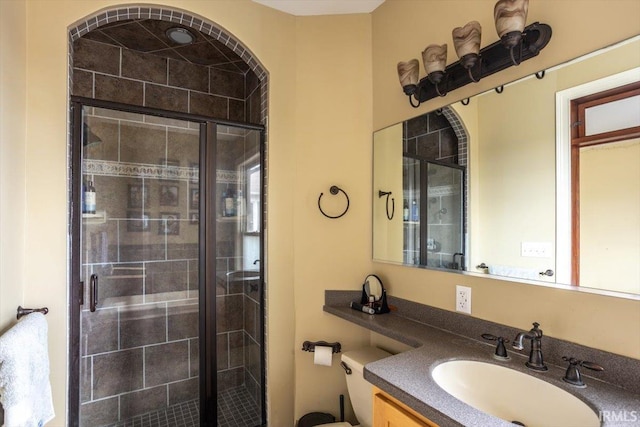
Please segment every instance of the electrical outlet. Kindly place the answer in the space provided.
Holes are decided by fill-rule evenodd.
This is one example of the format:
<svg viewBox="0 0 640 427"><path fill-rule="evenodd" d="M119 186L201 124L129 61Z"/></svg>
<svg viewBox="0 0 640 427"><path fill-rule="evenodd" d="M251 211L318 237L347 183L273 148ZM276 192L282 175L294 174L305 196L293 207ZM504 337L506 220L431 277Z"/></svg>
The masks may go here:
<svg viewBox="0 0 640 427"><path fill-rule="evenodd" d="M458 285L456 287L456 311L461 312L468 314L471 314L471 289L472 288Z"/></svg>

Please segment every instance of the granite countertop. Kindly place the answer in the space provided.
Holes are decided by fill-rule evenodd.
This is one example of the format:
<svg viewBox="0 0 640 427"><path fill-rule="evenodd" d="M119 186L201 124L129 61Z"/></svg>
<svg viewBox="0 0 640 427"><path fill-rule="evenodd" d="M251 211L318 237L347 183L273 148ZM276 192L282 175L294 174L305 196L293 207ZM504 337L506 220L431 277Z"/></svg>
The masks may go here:
<svg viewBox="0 0 640 427"><path fill-rule="evenodd" d="M480 361L506 367L528 374L552 384L579 398L595 411L626 417L624 421L610 421L604 416L602 426L640 426L640 394L585 376L587 387L582 389L571 386L561 380L567 366L557 366L546 362L550 370L543 372L532 371L525 366L528 356L510 352L511 360L499 361L492 357L495 344L486 343L393 313L378 315L370 315L351 309L345 304L338 304L334 301L326 301L324 311L416 348L366 365L364 371L365 379L441 426L485 427L490 426L513 426L513 424L475 409L450 395L437 385L431 375L431 371L442 362L459 359Z"/></svg>

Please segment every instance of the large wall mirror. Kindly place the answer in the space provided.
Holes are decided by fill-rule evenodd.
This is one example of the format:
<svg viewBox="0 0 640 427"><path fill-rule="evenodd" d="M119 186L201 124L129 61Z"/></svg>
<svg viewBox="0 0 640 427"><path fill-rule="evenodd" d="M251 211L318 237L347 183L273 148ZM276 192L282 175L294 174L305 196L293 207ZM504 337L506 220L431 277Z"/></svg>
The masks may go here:
<svg viewBox="0 0 640 427"><path fill-rule="evenodd" d="M375 132L373 138L373 259L377 261L508 278L512 280L574 287L625 297L640 298L640 110L640 35L618 44L546 70L544 77L532 76L504 85L502 92L492 90ZM592 107L592 118L601 105L593 102L596 93L605 94L603 103L616 104L600 130L595 120L586 115L595 130L579 135L585 128L585 114L571 113L578 100L586 101L586 112ZM605 136L600 139L588 136L589 132ZM631 123L617 123L624 115Z"/></svg>

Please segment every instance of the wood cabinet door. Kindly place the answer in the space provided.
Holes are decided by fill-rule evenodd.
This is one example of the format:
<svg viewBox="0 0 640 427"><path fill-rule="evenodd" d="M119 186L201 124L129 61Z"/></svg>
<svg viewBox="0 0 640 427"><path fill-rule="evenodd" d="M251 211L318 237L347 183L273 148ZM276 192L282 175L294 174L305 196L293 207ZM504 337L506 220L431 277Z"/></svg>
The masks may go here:
<svg viewBox="0 0 640 427"><path fill-rule="evenodd" d="M403 405L393 400L387 395L381 392L376 392L374 395L373 427L436 427L438 426L420 415L414 413Z"/></svg>

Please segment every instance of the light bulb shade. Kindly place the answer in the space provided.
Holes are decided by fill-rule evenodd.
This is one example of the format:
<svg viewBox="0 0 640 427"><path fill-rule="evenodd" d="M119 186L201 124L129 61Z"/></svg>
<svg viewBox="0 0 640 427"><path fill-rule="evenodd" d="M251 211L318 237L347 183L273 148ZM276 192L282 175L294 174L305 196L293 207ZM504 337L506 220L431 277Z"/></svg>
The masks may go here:
<svg viewBox="0 0 640 427"><path fill-rule="evenodd" d="M417 85L418 81L419 73L419 61L416 59L411 59L410 61L404 62L399 62L397 65L397 70L400 83L403 88L413 85L413 86Z"/></svg>
<svg viewBox="0 0 640 427"><path fill-rule="evenodd" d="M517 32L521 33L524 30L528 11L528 0L499 0L494 7L494 19L497 33L500 38L511 32Z"/></svg>
<svg viewBox="0 0 640 427"><path fill-rule="evenodd" d="M447 44L439 45L433 44L428 46L422 53L423 62L425 70L428 75L432 74L434 72L444 72L446 66L447 58Z"/></svg>
<svg viewBox="0 0 640 427"><path fill-rule="evenodd" d="M476 56L479 55L481 42L481 31L482 31L480 23L476 21L471 21L464 26L455 28L452 32L453 43L457 56L461 59L467 55L472 55Z"/></svg>

